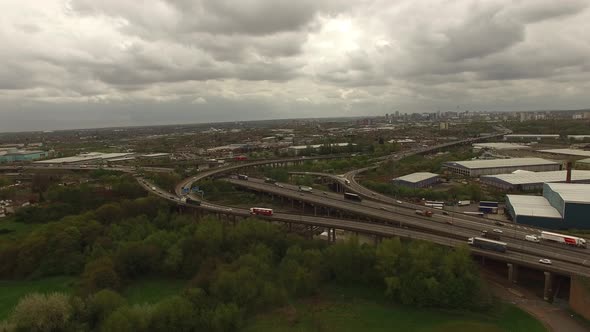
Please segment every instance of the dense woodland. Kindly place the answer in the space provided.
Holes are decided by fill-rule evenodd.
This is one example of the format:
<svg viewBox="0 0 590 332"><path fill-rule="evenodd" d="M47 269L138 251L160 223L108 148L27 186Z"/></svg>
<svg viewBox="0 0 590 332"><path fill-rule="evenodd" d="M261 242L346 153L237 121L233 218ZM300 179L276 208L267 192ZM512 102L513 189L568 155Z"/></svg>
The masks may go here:
<svg viewBox="0 0 590 332"><path fill-rule="evenodd" d="M178 214L174 207L156 197L147 197L131 177L97 174L97 184L72 187L50 186L44 194L45 202L23 210L16 215L17 222L37 224L34 229L20 238L0 238L0 278L20 280L59 275L77 276L75 294L32 294L21 299L8 320L0 324L0 331L233 331L240 330L249 314L284 305L294 298L313 295L326 283L361 284L380 288L393 302L411 305L475 310L489 306L489 296L484 296L477 271L466 247L453 250L423 242L388 239L375 246L362 244L354 237L332 245L320 240L310 240L286 232L277 225L248 218L235 224L208 217L196 219L191 215ZM179 294L155 304L129 305L119 293L129 285L147 275L187 280L185 289Z"/></svg>

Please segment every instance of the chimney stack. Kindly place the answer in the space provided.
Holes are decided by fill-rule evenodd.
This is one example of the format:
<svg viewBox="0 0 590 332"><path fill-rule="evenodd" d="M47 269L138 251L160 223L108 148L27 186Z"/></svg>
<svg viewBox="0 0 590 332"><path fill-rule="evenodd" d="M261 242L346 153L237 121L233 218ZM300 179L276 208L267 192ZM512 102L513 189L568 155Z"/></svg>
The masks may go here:
<svg viewBox="0 0 590 332"><path fill-rule="evenodd" d="M567 174L566 177L566 183L571 183L572 164L572 162L570 161L568 161L566 165Z"/></svg>

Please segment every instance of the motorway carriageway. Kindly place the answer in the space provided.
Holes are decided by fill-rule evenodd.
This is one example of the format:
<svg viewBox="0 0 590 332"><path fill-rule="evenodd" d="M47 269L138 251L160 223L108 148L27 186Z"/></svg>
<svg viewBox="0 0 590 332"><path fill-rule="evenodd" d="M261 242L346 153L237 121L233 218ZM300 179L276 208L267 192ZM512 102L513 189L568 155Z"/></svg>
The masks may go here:
<svg viewBox="0 0 590 332"><path fill-rule="evenodd" d="M274 213L272 217L257 216L257 218L264 220L272 220L340 229L353 232L365 233L369 232L373 234L385 237L399 236L414 239L424 240L446 246L451 246L466 245L464 240L415 231L408 229L341 219L282 213ZM581 266L567 262L556 261L550 266L545 265L538 263L539 256L524 253L508 251L505 253L498 253L491 251L474 248L470 248L471 251L485 256L545 271L549 271L557 273L565 273L590 277L590 268ZM176 204L205 209L214 212L223 213L246 217L250 215L249 210L240 208L234 208L207 203L203 202L200 206L182 203L178 197L161 189L144 179L138 178L140 185L150 192ZM192 199L199 199L197 196Z"/></svg>
<svg viewBox="0 0 590 332"><path fill-rule="evenodd" d="M491 233L494 226L453 218L454 225L448 225L444 222L451 219L440 214L440 211L432 217L423 217L415 214L414 210L386 207L387 211L382 210L383 204L366 200L362 202L354 202L344 199L342 194L325 193L316 191L311 193L307 192L299 192L297 186L282 183L283 188L270 184L264 183L261 179L249 178L249 181L230 179L225 179L232 184L265 192L272 193L293 199L305 201L317 205L329 207L358 215L363 215L382 220L390 224L403 225L449 236L460 236L466 238L481 235L481 230L487 230ZM524 240L524 236L528 233L515 230L510 232L506 230L501 236L503 242L509 243L509 250L533 253L541 253L543 257L565 261L581 265L589 265L588 260L590 256L584 249L578 249L584 252L578 251L573 248L557 244L544 242L536 243ZM509 242L506 237L510 238Z"/></svg>

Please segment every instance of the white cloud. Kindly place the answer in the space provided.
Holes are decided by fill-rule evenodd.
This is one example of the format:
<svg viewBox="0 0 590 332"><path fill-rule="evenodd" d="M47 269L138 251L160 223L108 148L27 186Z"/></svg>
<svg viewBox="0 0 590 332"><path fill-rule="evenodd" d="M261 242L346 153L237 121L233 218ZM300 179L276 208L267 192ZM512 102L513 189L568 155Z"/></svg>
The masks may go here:
<svg viewBox="0 0 590 332"><path fill-rule="evenodd" d="M555 2L550 0L528 1L491 0L487 1L421 1L403 0L305 1L155 0L146 5L140 2L108 0L5 0L0 3L0 41L2 45L0 75L0 130L26 129L30 114L53 112L47 105L76 105L83 125L86 108L113 118L113 124L140 118L147 113L145 103L153 103L150 113L155 122L157 110L167 114L167 120L189 121L182 116L171 117L169 105L188 110L206 102L208 109L198 108L192 113L200 120L199 112L212 112L209 118L224 120L250 111L252 117L297 117L307 114L315 116L342 114L382 113L384 109L419 111L469 104L476 109L568 108L587 107L590 103L588 92L590 77L590 10L586 1ZM122 109L136 116L115 117L113 111ZM19 113L24 104L30 112ZM88 127L93 125L95 118L88 118Z"/></svg>

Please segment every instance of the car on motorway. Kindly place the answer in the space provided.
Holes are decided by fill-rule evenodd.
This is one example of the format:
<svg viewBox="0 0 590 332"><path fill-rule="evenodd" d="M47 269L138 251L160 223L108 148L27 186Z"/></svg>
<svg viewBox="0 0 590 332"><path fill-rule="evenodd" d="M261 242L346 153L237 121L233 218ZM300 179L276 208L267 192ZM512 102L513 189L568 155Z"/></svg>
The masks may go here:
<svg viewBox="0 0 590 332"><path fill-rule="evenodd" d="M279 183L275 183L275 187L276 186L280 188L284 188L284 185L283 185Z"/></svg>
<svg viewBox="0 0 590 332"><path fill-rule="evenodd" d="M399 200L396 200L397 205L398 204L402 204L403 202Z"/></svg>
<svg viewBox="0 0 590 332"><path fill-rule="evenodd" d="M322 194L327 196L329 194L326 192L322 192L324 193Z"/></svg>
<svg viewBox="0 0 590 332"><path fill-rule="evenodd" d="M449 220L447 220L446 219L445 224L452 225L453 225L453 222Z"/></svg>
<svg viewBox="0 0 590 332"><path fill-rule="evenodd" d="M495 228L497 229L493 229L493 232L498 233L503 233L503 231L499 229Z"/></svg>
<svg viewBox="0 0 590 332"><path fill-rule="evenodd" d="M153 186L150 188L154 191L156 191L156 187L154 186Z"/></svg>
<svg viewBox="0 0 590 332"><path fill-rule="evenodd" d="M449 213L447 211L443 211L442 214L446 216L449 216Z"/></svg>
<svg viewBox="0 0 590 332"><path fill-rule="evenodd" d="M535 235L526 235L525 238L526 242L527 241L538 243L540 242L540 239Z"/></svg>
<svg viewBox="0 0 590 332"><path fill-rule="evenodd" d="M500 222L501 221L496 221L494 224L498 226L504 226L504 223Z"/></svg>
<svg viewBox="0 0 590 332"><path fill-rule="evenodd" d="M388 211L388 209L384 207L379 207L379 209L384 211Z"/></svg>
<svg viewBox="0 0 590 332"><path fill-rule="evenodd" d="M549 265L553 264L552 263L552 261L550 259L542 258L544 259L539 259L539 263Z"/></svg>
<svg viewBox="0 0 590 332"><path fill-rule="evenodd" d="M348 179L344 179L344 181L346 185L350 185L350 181Z"/></svg>

